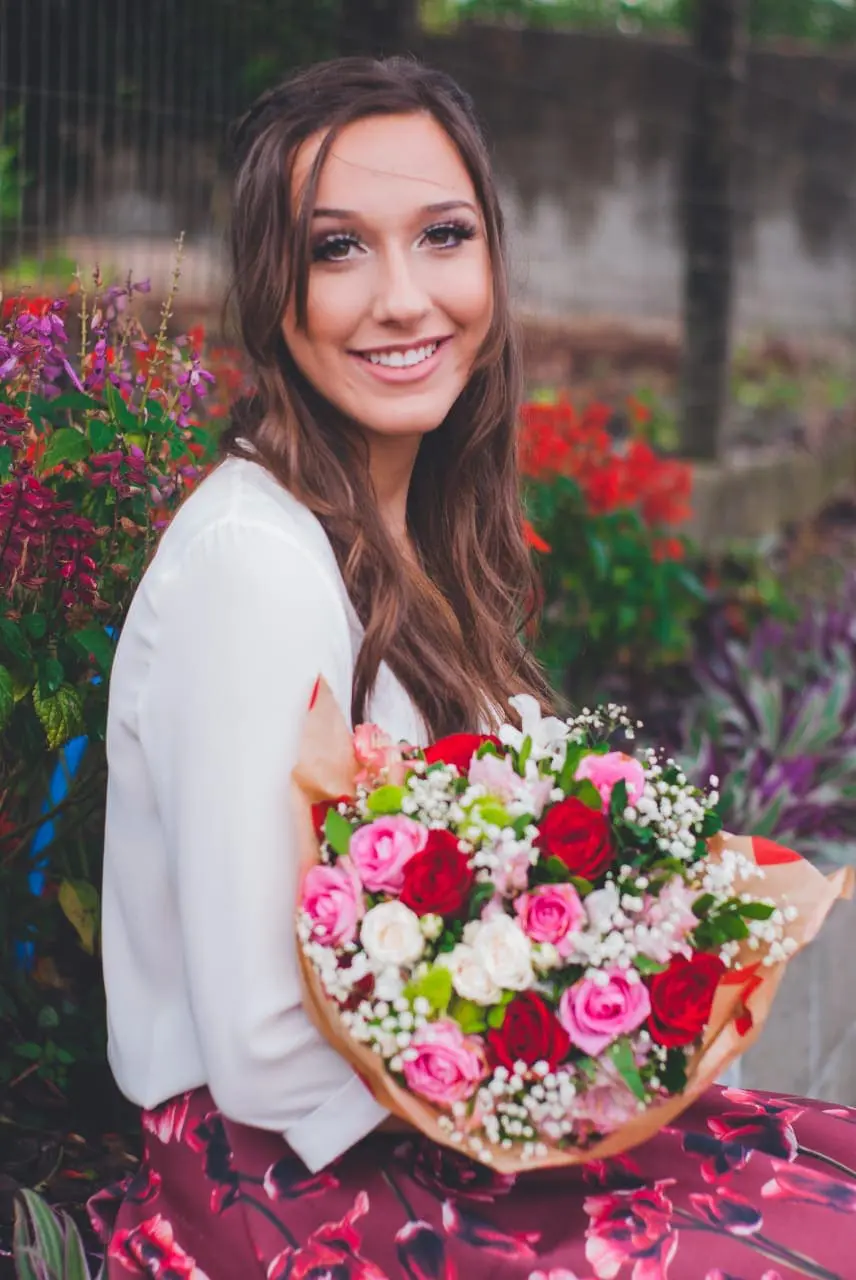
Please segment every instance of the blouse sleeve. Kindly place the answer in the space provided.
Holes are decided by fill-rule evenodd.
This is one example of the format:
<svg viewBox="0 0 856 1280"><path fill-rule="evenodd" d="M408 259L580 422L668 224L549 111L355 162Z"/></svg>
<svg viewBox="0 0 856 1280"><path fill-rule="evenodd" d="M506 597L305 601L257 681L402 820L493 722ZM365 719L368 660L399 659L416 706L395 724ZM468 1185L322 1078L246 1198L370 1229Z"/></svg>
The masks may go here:
<svg viewBox="0 0 856 1280"><path fill-rule="evenodd" d="M190 1002L209 1087L217 1105L236 1122L280 1132L309 1168L316 1171L371 1131L387 1115L343 1060L319 1036L302 1008L293 925L298 869L290 801L290 779L315 679L323 674L341 703L350 697L350 638L344 607L327 573L280 527L234 519L206 529L186 551L178 572L163 586L155 648L139 705L140 736L160 813L179 914Z"/></svg>

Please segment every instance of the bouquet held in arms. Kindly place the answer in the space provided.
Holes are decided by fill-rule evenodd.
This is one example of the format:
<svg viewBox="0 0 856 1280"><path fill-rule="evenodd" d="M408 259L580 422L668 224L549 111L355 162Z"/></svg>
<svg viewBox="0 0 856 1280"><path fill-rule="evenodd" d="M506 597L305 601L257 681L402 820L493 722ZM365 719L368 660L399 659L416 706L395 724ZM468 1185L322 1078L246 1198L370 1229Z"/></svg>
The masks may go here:
<svg viewBox="0 0 856 1280"><path fill-rule="evenodd" d="M650 750L628 755L636 728L623 709L613 706L569 719L542 718L533 698L514 699L522 727L504 724L496 736L458 735L421 750L394 743L370 725L349 734L325 685L320 684L306 723L303 756L294 777L303 812L307 860L296 927L307 1008L326 1037L349 1060L381 1103L434 1139L504 1171L574 1163L617 1153L650 1137L687 1107L757 1035L787 962L817 931L835 899L850 892L849 870L827 879L800 857L769 843L722 834L715 790L698 790L675 763Z"/></svg>

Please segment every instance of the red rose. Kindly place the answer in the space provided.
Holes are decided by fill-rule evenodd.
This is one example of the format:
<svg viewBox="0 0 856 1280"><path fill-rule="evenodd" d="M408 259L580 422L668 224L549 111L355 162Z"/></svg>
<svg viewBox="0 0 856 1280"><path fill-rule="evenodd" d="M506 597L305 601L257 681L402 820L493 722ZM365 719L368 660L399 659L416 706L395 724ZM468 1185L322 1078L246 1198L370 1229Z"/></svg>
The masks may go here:
<svg viewBox="0 0 856 1280"><path fill-rule="evenodd" d="M552 1072L570 1051L570 1038L551 1009L539 995L526 991L516 996L507 1007L504 1020L501 1028L488 1031L486 1038L489 1055L494 1065L501 1065L511 1072L519 1060L533 1067L539 1061L547 1062Z"/></svg>
<svg viewBox="0 0 856 1280"><path fill-rule="evenodd" d="M570 874L594 882L609 868L616 854L610 822L603 812L591 809L575 796L561 801L549 809L539 825L538 848L545 856L558 858L566 867Z"/></svg>
<svg viewBox="0 0 856 1280"><path fill-rule="evenodd" d="M424 848L405 864L403 885L399 900L421 917L430 913L445 916L457 916L466 904L474 883L474 872L469 864L467 855L460 850L458 837L448 830L431 830Z"/></svg>
<svg viewBox="0 0 856 1280"><path fill-rule="evenodd" d="M481 746L489 742L500 748L500 740L493 735L463 734L449 735L439 740L426 749L424 753L425 759L428 764L442 763L455 766L464 775L468 770L473 756Z"/></svg>
<svg viewBox="0 0 856 1280"><path fill-rule="evenodd" d="M648 983L651 1003L651 1011L647 1026L656 1043L670 1048L690 1045L699 1038L709 1019L716 989L725 970L725 966L718 956L706 953L695 953L688 959L682 956L673 957L667 969L651 978Z"/></svg>

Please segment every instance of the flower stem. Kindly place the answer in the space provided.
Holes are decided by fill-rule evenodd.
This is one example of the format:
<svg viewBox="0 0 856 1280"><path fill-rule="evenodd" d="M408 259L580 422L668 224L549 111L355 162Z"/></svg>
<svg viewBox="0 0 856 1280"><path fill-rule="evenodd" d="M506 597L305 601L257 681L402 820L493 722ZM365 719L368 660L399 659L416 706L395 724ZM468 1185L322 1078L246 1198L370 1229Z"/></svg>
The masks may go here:
<svg viewBox="0 0 856 1280"><path fill-rule="evenodd" d="M283 1221L270 1209L251 1196L244 1193L239 1193L238 1199L244 1204L253 1208L272 1223L287 1241L290 1246L296 1250L300 1247L296 1238Z"/></svg>
<svg viewBox="0 0 856 1280"><path fill-rule="evenodd" d="M704 1222L685 1210L674 1208L674 1216L683 1220L687 1228L708 1232L733 1240L739 1239L741 1243L774 1262L784 1263L796 1272L814 1280L841 1280L840 1275L834 1273L807 1257L774 1242L759 1234L737 1237L726 1230Z"/></svg>
<svg viewBox="0 0 856 1280"><path fill-rule="evenodd" d="M407 1215L409 1221L417 1221L417 1216L412 1207L398 1184L389 1172L385 1168L382 1172L382 1177L387 1183Z"/></svg>
<svg viewBox="0 0 856 1280"><path fill-rule="evenodd" d="M799 1155L821 1162L856 1180L856 1171L822 1152L806 1147L800 1144L797 1149Z"/></svg>

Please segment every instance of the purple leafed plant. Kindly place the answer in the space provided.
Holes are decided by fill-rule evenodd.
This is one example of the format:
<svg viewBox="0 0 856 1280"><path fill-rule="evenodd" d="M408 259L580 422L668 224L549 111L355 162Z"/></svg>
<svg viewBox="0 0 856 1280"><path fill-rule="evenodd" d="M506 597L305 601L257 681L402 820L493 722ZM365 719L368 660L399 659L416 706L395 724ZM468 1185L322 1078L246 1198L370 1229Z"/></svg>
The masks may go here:
<svg viewBox="0 0 856 1280"><path fill-rule="evenodd" d="M850 573L833 601L804 600L796 622L767 621L758 626L747 644L728 639L713 647L695 669L700 692L684 716L682 760L695 776L718 775L722 780L722 814L726 828L776 839L814 860L856 864L856 572Z"/></svg>

